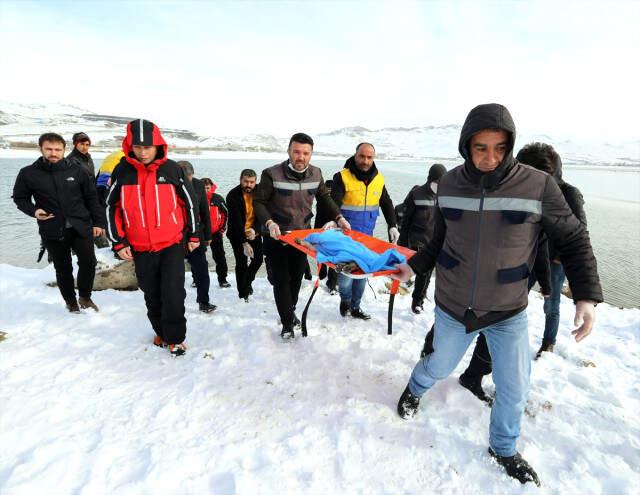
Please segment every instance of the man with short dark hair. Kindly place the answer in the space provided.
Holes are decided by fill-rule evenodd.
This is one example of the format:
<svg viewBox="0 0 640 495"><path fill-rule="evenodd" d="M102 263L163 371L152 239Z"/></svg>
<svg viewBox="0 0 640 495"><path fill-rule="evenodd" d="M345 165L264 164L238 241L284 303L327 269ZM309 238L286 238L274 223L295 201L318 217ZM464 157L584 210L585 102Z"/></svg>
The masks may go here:
<svg viewBox="0 0 640 495"><path fill-rule="evenodd" d="M334 175L331 197L353 229L371 236L374 230L377 218L381 209L387 224L389 235L389 240L393 243L397 243L400 235L397 226L394 206L387 191L384 178L377 168L375 162L375 147L369 143L360 143L356 148L354 155L347 159L342 170ZM372 317L360 309L360 304L366 285L366 278L354 279L341 272L338 276L338 283L340 298L339 313L344 317L348 315L357 319L368 320Z"/></svg>
<svg viewBox="0 0 640 495"><path fill-rule="evenodd" d="M295 312L306 260L306 254L282 242L278 239L282 232L310 228L310 222L313 216L312 207L314 198L327 210L332 221L337 221L341 228L350 229L349 224L331 198L324 182L320 169L310 164L314 144L311 137L303 133L297 133L290 138L288 149L288 159L263 171L261 176L260 185L254 199L254 206L257 222L270 237L265 237L264 248L269 261L273 280L274 297L282 325L281 337L286 340L294 337L294 327L300 324Z"/></svg>
<svg viewBox="0 0 640 495"><path fill-rule="evenodd" d="M257 178L256 172L251 169L244 169L241 173L239 185L232 189L227 195L226 200L228 212L227 235L234 253L236 282L239 298L249 303L249 296L253 294L252 284L255 279L256 274L263 261L263 242L261 234L255 224L255 215L254 198L258 187L256 182Z"/></svg>
<svg viewBox="0 0 640 495"><path fill-rule="evenodd" d="M89 151L91 145L91 141L88 135L83 132L78 132L73 135L72 139L74 148L66 159L75 161L88 173L93 180L95 180L95 165Z"/></svg>
<svg viewBox="0 0 640 495"><path fill-rule="evenodd" d="M198 222L199 226L198 235L200 242L199 246L186 254L187 259L191 267L194 281L196 286L197 294L197 302L199 306L199 311L205 313L212 313L217 307L210 303L209 291L210 287L210 279L206 254L207 247L211 242L211 226L209 208L205 188L203 182L194 177L194 167L189 161L178 161L177 163L182 169L186 178L192 185L195 196L195 211L198 217Z"/></svg>
<svg viewBox="0 0 640 495"><path fill-rule="evenodd" d="M406 420L417 412L421 396L439 380L446 378L455 368L469 345L481 330L485 335L492 359L496 397L492 408L489 439L489 454L513 477L524 483L531 481L539 484L538 475L517 451L516 443L520 433L520 420L527 400L531 365L527 325L528 279L537 251L539 235L544 231L557 248L565 266L576 305L575 325L579 327L572 332L578 343L592 332L596 304L602 301L602 292L588 232L570 210L554 178L515 160L512 155L515 138L515 125L507 109L498 103L477 106L469 114L462 128L459 149L466 162L444 175L439 182L434 234L432 240L406 264L398 265L399 273L395 278L406 281L414 272L424 274L437 263L435 298L436 302L434 342L432 351L417 363L397 406L398 414Z"/></svg>
<svg viewBox="0 0 640 495"><path fill-rule="evenodd" d="M184 288L185 274L184 264L185 248L189 253L200 246L198 219L195 194L191 185L178 164L167 157L168 147L157 126L150 121L139 119L128 123L122 146L125 155L113 171L106 200L109 237L113 244L113 251L124 261L135 261L136 276L144 295L148 318L155 333L153 344L159 347L167 347L173 356L182 356L185 352L186 323L184 302L186 294Z"/></svg>
<svg viewBox="0 0 640 495"><path fill-rule="evenodd" d="M92 237L98 237L104 233L105 222L104 213L98 202L96 190L92 178L74 162L64 158L65 141L60 135L53 133L46 133L40 136L39 143L42 156L30 166L21 169L16 179L13 192L13 198L18 208L26 214L37 219L41 238L53 261L56 272L56 278L60 292L70 312L79 312L81 308L91 308L98 312L98 308L91 299L96 263ZM74 285L72 258L72 250L76 253L79 267L77 281L79 296L77 301Z"/></svg>
<svg viewBox="0 0 640 495"><path fill-rule="evenodd" d="M215 268L220 288L228 288L232 286L227 282L228 268L224 247L223 237L227 230L228 210L223 196L217 192L217 184L213 182L210 178L203 178L202 182L204 186L210 213L212 239L210 244L212 256L216 266Z"/></svg>

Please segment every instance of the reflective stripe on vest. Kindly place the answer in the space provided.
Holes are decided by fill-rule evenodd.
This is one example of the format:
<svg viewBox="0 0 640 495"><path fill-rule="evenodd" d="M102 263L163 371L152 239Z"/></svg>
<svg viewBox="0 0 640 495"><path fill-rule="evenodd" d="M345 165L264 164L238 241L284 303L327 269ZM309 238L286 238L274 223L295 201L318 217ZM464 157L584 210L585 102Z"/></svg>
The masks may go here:
<svg viewBox="0 0 640 495"><path fill-rule="evenodd" d="M417 199L413 201L416 206L434 206L436 205L436 201L435 200L423 199Z"/></svg>
<svg viewBox="0 0 640 495"><path fill-rule="evenodd" d="M305 190L318 189L320 182L318 181L313 182L295 183L279 181L273 181L273 187L276 189L296 191L299 190Z"/></svg>
<svg viewBox="0 0 640 495"><path fill-rule="evenodd" d="M488 211L520 211L538 214L542 214L542 202L537 200L518 198L484 197L483 210ZM451 196L439 196L438 201L440 208L450 208L471 211L480 211L480 198L471 198Z"/></svg>

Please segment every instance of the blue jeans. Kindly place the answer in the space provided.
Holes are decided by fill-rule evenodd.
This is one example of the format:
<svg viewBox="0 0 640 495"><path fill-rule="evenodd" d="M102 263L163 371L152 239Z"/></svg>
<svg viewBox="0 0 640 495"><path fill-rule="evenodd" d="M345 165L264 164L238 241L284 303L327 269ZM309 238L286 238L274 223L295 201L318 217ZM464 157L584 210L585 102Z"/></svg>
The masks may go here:
<svg viewBox="0 0 640 495"><path fill-rule="evenodd" d="M491 413L489 443L492 449L500 456L511 456L516 454L516 442L520 432L520 421L527 401L531 368L526 309L514 316L481 330L486 338L493 364L493 379L496 390L496 396ZM421 396L438 381L447 377L455 368L479 332L466 333L465 327L438 307L435 308L435 332L433 344L434 351L416 364L409 382L409 389L413 395Z"/></svg>
<svg viewBox="0 0 640 495"><path fill-rule="evenodd" d="M366 286L366 279L355 279L348 277L341 273L338 273L338 284L341 301L350 305L350 309L354 310L359 308Z"/></svg>
<svg viewBox="0 0 640 495"><path fill-rule="evenodd" d="M548 343L555 344L559 326L560 314L560 300L561 292L565 278L565 273L562 264L551 263L551 292L550 296L544 300L545 326L543 341Z"/></svg>

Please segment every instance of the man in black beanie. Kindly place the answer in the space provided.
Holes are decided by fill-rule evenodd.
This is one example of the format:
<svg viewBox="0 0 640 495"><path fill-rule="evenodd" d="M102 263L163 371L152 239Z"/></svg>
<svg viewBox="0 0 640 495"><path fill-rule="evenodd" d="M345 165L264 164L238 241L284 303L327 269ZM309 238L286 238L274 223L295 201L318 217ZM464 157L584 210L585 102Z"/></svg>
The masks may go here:
<svg viewBox="0 0 640 495"><path fill-rule="evenodd" d="M400 226L400 232L399 245L404 246L417 251L421 249L430 241L433 234L434 220L434 215L437 205L437 186L440 179L446 172L446 168L441 164L435 164L430 167L427 182L423 185L412 189L404 200L404 214ZM422 313L424 300L431 276L432 269L424 274L417 274L412 297L412 311L417 314Z"/></svg>
<svg viewBox="0 0 640 495"><path fill-rule="evenodd" d="M67 156L67 160L76 162L84 170L89 174L91 178L95 181L95 166L92 158L89 152L89 149L91 145L91 141L88 135L83 132L78 132L73 135L72 139L74 148L71 153Z"/></svg>

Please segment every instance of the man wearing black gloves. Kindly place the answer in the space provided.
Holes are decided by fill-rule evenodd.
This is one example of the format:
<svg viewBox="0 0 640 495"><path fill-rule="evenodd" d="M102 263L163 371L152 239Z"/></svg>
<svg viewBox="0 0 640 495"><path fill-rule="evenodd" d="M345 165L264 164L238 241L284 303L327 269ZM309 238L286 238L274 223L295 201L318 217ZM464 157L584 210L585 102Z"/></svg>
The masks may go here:
<svg viewBox="0 0 640 495"><path fill-rule="evenodd" d="M278 240L280 234L287 231L310 228L310 222L313 216L312 207L314 198L328 210L332 221L336 220L341 228L347 229L351 228L331 198L324 182L320 169L310 164L314 144L311 137L303 133L297 133L291 137L288 148L289 157L286 161L268 168L262 172L259 188L254 199L256 222L270 236L265 238L264 248L272 270L274 297L282 325L281 338L286 339L294 338L294 327L300 322L294 312L305 267L306 254Z"/></svg>
<svg viewBox="0 0 640 495"><path fill-rule="evenodd" d="M441 164L434 164L429 169L427 182L423 185L413 188L404 200L404 211L400 226L400 236L398 244L417 251L423 247L431 238L433 234L434 218L437 205L436 198L438 181L446 172L446 168ZM424 300L431 276L431 270L423 275L417 275L412 296L412 311L417 314L422 313Z"/></svg>
<svg viewBox="0 0 640 495"><path fill-rule="evenodd" d="M517 451L516 443L520 433L520 421L527 400L531 365L526 312L529 274L536 256L539 236L544 231L557 249L563 262L576 304L575 325L579 327L572 332L578 342L588 336L593 327L596 304L602 301L602 292L588 232L572 213L555 181L551 176L519 162L512 155L515 138L515 125L507 109L497 103L477 106L469 113L461 132L459 150L466 162L441 177L438 189L438 205L433 239L406 264L397 265L399 272L394 278L407 281L414 273L424 274L437 263L436 287L435 332L432 352L417 363L397 406L399 416L409 418L417 412L421 396L438 381L445 378L452 372L479 331L484 333L492 359L496 397L492 408L489 439L489 454L513 477L524 483L531 481L539 484L538 475Z"/></svg>
<svg viewBox="0 0 640 495"><path fill-rule="evenodd" d="M83 308L99 309L90 298L95 274L96 261L92 239L104 234L105 220L104 213L98 202L96 189L92 179L79 165L64 158L65 140L59 135L52 132L41 135L38 142L42 156L31 165L20 170L14 186L13 199L20 210L38 220L40 235L53 261L59 289L69 311L78 312ZM72 248L78 258L78 284L79 300L76 300L71 253Z"/></svg>

